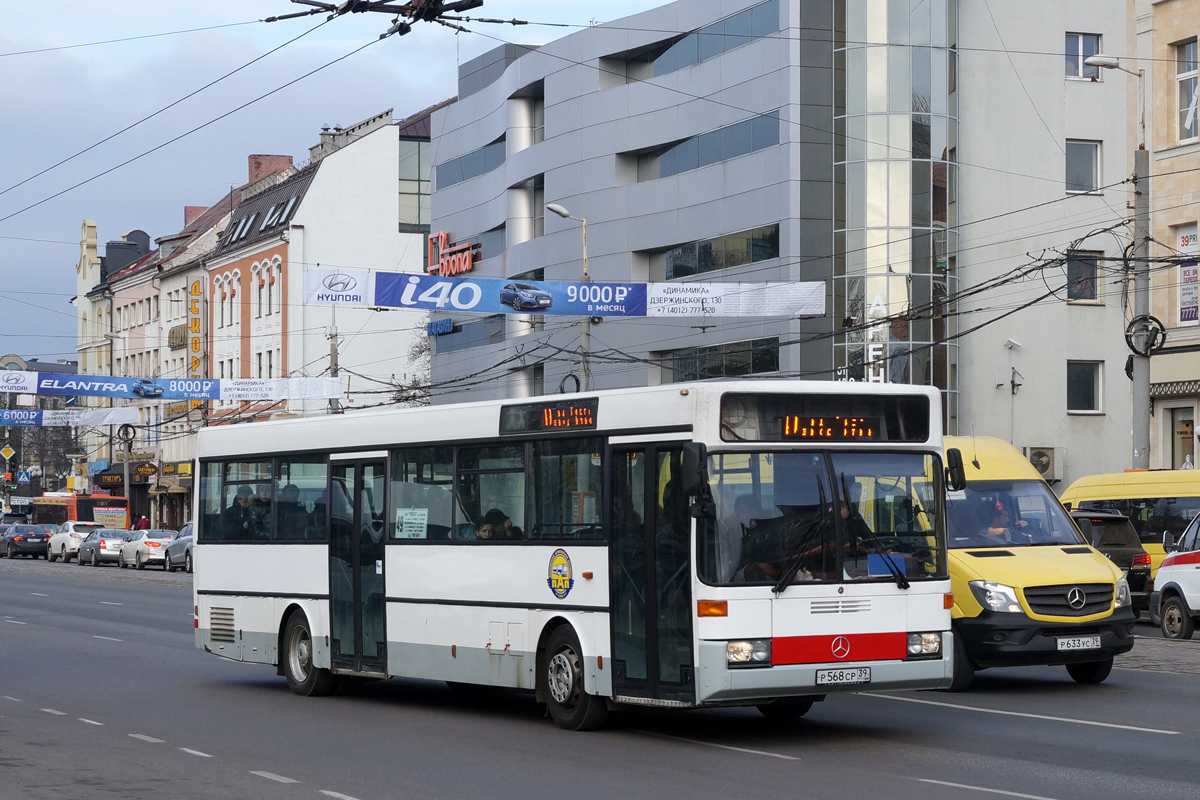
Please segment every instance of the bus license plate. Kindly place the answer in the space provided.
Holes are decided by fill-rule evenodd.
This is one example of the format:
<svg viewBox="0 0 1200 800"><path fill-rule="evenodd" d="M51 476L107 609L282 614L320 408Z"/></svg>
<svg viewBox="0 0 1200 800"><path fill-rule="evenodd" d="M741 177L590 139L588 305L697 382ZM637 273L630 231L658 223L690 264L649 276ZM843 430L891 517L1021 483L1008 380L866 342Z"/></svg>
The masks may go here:
<svg viewBox="0 0 1200 800"><path fill-rule="evenodd" d="M864 667L862 668L816 670L816 685L848 685L869 683L871 679L871 668Z"/></svg>
<svg viewBox="0 0 1200 800"><path fill-rule="evenodd" d="M1065 637L1057 639L1057 651L1092 650L1101 648L1101 637L1097 635L1091 636Z"/></svg>

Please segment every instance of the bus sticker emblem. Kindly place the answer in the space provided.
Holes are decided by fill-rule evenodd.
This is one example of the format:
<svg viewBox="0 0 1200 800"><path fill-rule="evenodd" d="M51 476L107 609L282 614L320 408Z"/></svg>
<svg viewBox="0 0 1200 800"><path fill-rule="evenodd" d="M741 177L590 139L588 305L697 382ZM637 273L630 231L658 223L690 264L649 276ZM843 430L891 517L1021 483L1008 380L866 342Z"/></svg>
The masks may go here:
<svg viewBox="0 0 1200 800"><path fill-rule="evenodd" d="M571 561L566 551L562 549L557 549L552 554L549 562L547 583L550 589L558 599L565 599L573 587L574 582L573 577Z"/></svg>

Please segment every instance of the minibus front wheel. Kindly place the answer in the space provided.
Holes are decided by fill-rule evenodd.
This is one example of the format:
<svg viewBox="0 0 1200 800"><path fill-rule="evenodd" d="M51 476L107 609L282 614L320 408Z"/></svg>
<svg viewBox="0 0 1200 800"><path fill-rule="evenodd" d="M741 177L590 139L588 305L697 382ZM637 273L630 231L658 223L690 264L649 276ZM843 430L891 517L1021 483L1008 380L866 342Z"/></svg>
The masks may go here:
<svg viewBox="0 0 1200 800"><path fill-rule="evenodd" d="M1065 666L1072 679L1081 684L1100 684L1110 675L1114 662L1112 657L1101 661L1069 664Z"/></svg>

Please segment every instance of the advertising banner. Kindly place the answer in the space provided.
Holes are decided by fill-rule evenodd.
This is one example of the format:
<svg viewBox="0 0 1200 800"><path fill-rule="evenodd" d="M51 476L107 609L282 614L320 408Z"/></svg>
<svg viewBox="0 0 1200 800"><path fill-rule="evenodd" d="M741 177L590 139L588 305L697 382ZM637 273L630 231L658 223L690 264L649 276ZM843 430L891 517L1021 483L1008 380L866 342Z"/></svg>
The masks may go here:
<svg viewBox="0 0 1200 800"><path fill-rule="evenodd" d="M372 271L364 269L315 267L304 269L305 304L311 304L350 307L368 307L373 294L371 282L373 275Z"/></svg>
<svg viewBox="0 0 1200 800"><path fill-rule="evenodd" d="M437 276L383 272L376 272L374 282L375 306L446 311L468 311L477 313L544 314L583 316L645 317L646 283L614 283L519 281L490 278L445 278Z"/></svg>
<svg viewBox="0 0 1200 800"><path fill-rule="evenodd" d="M29 393L64 396L95 396L133 399L198 400L269 400L323 398L340 397L344 392L337 378L286 378L262 380L250 379L160 379L108 376L89 376L29 373L37 376Z"/></svg>
<svg viewBox="0 0 1200 800"><path fill-rule="evenodd" d="M33 372L10 370L2 370L0 374L0 392L13 393L35 393L38 373Z"/></svg>
<svg viewBox="0 0 1200 800"><path fill-rule="evenodd" d="M1180 265L1178 292L1179 308L1179 326L1194 326L1200 323L1200 288L1197 261L1183 261ZM1195 258L1200 250L1196 224L1179 226L1176 230L1177 248L1181 254Z"/></svg>
<svg viewBox="0 0 1200 800"><path fill-rule="evenodd" d="M139 411L135 408L106 408L108 409L65 410L0 409L0 425L9 426L32 427L110 425L133 424L139 423Z"/></svg>
<svg viewBox="0 0 1200 800"><path fill-rule="evenodd" d="M787 283L647 283L646 316L714 316L737 317L782 316L823 316L825 312L825 286L822 281Z"/></svg>

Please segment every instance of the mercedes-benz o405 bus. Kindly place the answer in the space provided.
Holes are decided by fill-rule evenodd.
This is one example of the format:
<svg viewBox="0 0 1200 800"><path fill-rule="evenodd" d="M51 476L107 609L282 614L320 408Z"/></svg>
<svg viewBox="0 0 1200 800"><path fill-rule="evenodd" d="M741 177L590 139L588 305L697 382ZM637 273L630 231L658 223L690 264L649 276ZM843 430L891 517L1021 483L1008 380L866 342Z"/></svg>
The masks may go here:
<svg viewBox="0 0 1200 800"><path fill-rule="evenodd" d="M953 679L940 400L935 388L754 380L709 382L413 409L393 409L204 429L199 433L200 485L194 558L196 647L226 658L275 665L298 695L328 694L343 680L407 677L532 690L564 729L597 728L612 708L754 706L769 718L796 718L831 691L943 688Z"/></svg>

